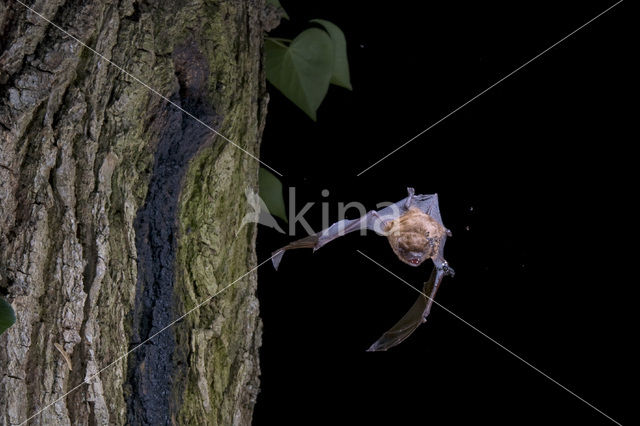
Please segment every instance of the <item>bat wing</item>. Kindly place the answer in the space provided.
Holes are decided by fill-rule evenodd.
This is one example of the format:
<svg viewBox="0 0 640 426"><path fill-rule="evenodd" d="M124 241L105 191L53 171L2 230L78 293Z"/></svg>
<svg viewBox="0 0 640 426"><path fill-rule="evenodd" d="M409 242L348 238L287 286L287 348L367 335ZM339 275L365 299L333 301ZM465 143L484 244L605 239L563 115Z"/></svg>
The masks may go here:
<svg viewBox="0 0 640 426"><path fill-rule="evenodd" d="M348 233L364 229L370 229L379 232L381 224L376 211L370 211L364 216L358 219L345 219L331 225L331 226L320 232L295 241L281 248L273 253L272 261L276 271L284 254L288 249L311 248L315 251L331 241Z"/></svg>
<svg viewBox="0 0 640 426"><path fill-rule="evenodd" d="M438 194L430 194L426 195L414 195L411 201L411 205L418 207L422 211L430 216L437 221L444 227L439 208L438 198ZM411 191L411 188L408 189Z"/></svg>
<svg viewBox="0 0 640 426"><path fill-rule="evenodd" d="M444 227L439 209L437 194L427 194L415 195L414 188L407 188L408 196L401 200L382 209L377 212L378 216L384 220L393 219L404 213L411 207L416 207L438 221Z"/></svg>
<svg viewBox="0 0 640 426"><path fill-rule="evenodd" d="M427 316L429 315L434 298L444 273L434 268L429 279L424 285L422 293L407 313L389 330L382 335L377 341L372 344L368 350L369 352L376 351L385 351L390 348L397 345L403 341L414 332L419 325L426 321Z"/></svg>

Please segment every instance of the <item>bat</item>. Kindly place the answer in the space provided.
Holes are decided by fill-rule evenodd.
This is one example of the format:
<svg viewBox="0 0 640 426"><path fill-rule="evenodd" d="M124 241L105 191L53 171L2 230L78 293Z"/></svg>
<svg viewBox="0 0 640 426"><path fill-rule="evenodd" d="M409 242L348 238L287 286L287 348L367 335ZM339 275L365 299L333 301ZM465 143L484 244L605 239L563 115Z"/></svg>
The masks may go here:
<svg viewBox="0 0 640 426"><path fill-rule="evenodd" d="M276 271L285 252L290 249L311 248L315 251L329 242L350 232L367 229L387 237L392 249L399 259L410 266L417 267L427 259L433 260L434 268L428 281L424 283L423 291L409 311L390 329L371 345L368 351L384 351L399 344L412 334L419 325L425 322L430 312L433 301L439 286L445 276L454 276L454 271L448 264L443 255L446 238L453 234L444 225L440 214L437 194L416 195L413 188L407 188L408 196L394 204L377 211L373 210L358 219L345 219L333 224L325 230L290 243L273 253L272 261Z"/></svg>

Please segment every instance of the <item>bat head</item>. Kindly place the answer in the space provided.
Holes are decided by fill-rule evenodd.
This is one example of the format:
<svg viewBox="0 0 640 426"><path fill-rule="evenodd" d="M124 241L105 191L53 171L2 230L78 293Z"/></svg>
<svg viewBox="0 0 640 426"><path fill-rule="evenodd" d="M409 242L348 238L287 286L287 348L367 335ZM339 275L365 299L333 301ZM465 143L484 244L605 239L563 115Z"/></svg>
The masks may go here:
<svg viewBox="0 0 640 426"><path fill-rule="evenodd" d="M392 248L400 260L409 265L414 267L418 266L433 255L434 253L432 240L420 234L412 232L406 232L398 235L389 236L389 240Z"/></svg>

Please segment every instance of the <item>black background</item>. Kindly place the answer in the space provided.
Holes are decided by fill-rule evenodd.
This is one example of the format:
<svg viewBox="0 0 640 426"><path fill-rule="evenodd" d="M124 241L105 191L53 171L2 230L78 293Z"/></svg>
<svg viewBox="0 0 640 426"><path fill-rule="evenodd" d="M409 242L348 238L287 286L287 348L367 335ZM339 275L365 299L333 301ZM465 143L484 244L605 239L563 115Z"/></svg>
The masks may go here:
<svg viewBox="0 0 640 426"><path fill-rule="evenodd" d="M630 423L631 397L638 394L631 372L631 342L637 338L631 289L636 285L634 256L627 248L637 224L626 217L631 208L633 159L627 148L632 142L623 130L629 98L626 57L632 54L624 18L630 11L624 2L364 174L356 174L608 8L612 3L510 2L506 3L315 1L281 1L293 20L284 22L272 35L292 38L314 18L328 19L341 27L347 38L353 92L332 85L315 124L272 87L261 158L283 174L283 187L296 187L296 210L308 202L316 203L305 217L316 232L321 226L321 202L328 202L332 222L337 219L337 202L359 201L370 209L379 202L403 199L408 185L420 193L438 193L444 222L454 233L447 243L446 256L458 275L443 282L437 301L621 423ZM365 349L404 314L418 294L355 251L359 249L418 288L429 275L430 263L414 269L397 260L383 237L350 235L312 254L310 250L288 252L277 273L267 264L259 272L261 311L264 322L261 389L253 424L355 423L360 424L468 424L472 422L499 424L612 424L608 419L436 305L427 321L405 342L385 353L366 353ZM261 226L257 250L261 261L293 238ZM298 226L295 237L306 235Z"/></svg>

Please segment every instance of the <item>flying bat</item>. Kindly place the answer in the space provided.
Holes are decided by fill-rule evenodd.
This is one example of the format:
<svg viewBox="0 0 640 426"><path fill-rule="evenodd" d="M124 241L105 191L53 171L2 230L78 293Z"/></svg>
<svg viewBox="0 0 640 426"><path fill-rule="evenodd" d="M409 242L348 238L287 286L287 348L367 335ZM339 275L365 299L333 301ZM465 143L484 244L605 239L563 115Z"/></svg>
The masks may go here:
<svg viewBox="0 0 640 426"><path fill-rule="evenodd" d="M428 281L424 283L423 291L409 311L389 330L370 346L369 351L384 351L400 343L413 333L418 326L425 321L430 312L434 297L444 276L454 276L454 271L444 258L443 252L446 238L452 234L443 224L439 209L437 194L416 195L413 188L407 188L409 196L378 211L370 211L359 219L345 219L335 223L325 230L293 242L274 252L272 259L273 265L277 270L285 252L290 249L311 248L315 251L329 242L350 232L367 229L387 237L392 249L399 259L410 266L417 267L427 259L433 260L434 268Z"/></svg>

